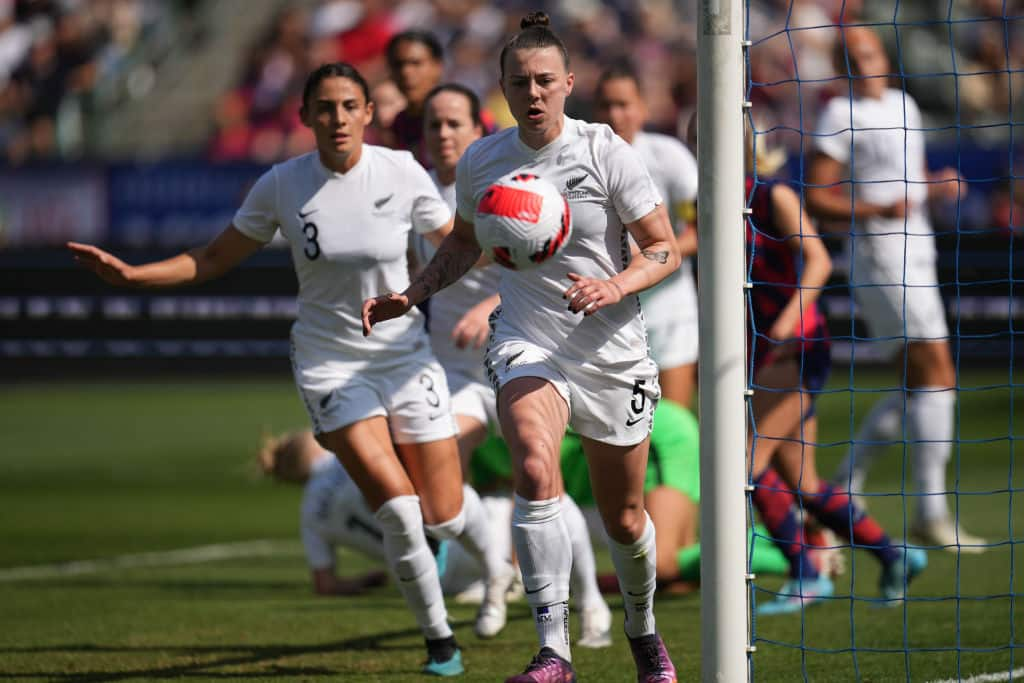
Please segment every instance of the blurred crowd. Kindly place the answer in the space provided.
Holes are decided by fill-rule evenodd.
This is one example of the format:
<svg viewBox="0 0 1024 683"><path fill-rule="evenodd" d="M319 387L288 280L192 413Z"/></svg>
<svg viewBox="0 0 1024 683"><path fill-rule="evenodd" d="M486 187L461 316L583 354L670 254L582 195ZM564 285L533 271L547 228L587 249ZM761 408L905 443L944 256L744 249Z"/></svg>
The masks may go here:
<svg viewBox="0 0 1024 683"><path fill-rule="evenodd" d="M386 50L390 38L401 31L426 28L438 39L445 79L457 81L477 92L500 127L511 122L497 87L497 59L502 45L517 29L522 14L539 4L551 14L556 28L567 41L577 82L571 115L589 117L591 93L600 70L610 62L626 56L643 64L653 127L675 133L680 115L693 109L696 91L695 28L690 12L680 12L674 3L658 0L640 3L590 0L562 0L558 2L484 2L479 0L389 1L323 0L313 4L297 4L283 10L251 54L241 85L221 98L216 111L217 131L208 152L216 160L247 158L270 161L312 148L312 141L296 117L304 75L321 62L341 60L355 64L373 86L378 109L377 130L387 130L395 114L405 108L399 75L389 68Z"/></svg>
<svg viewBox="0 0 1024 683"><path fill-rule="evenodd" d="M386 48L393 35L412 29L427 29L438 39L442 79L458 81L479 93L496 128L511 123L497 87L497 57L503 43L518 27L518 19L529 9L544 9L567 42L577 80L569 115L590 118L594 83L602 68L625 57L640 67L652 130L679 135L696 104L696 5L685 0L498 0L293 0L284 3L252 46L236 87L217 97L207 149L195 151L212 161L250 160L265 164L313 149L312 138L297 117L305 74L322 62L340 60L354 63L369 80L377 106L374 143L392 143L394 120L408 105L400 75L389 61ZM1024 19L1021 0L971 0L950 5L919 0L895 3L869 3L862 0L748 0L750 91L759 144L776 149L795 165L822 103L840 87L833 61L838 23L873 22L903 74L905 86L923 108L929 147L1009 149L1012 114L1024 90ZM0 0L0 147L9 166L40 159L72 159L88 153L87 111L117 105L118 96L144 96L151 58L138 56L162 41L182 40L180 26L204 0ZM990 155L1000 165L976 176L1003 179L980 194L977 206L966 206L961 221L988 220L989 210L1014 223L1021 192L1011 192L1008 176L1022 175L1009 152ZM168 26L175 26L176 35L168 39Z"/></svg>
<svg viewBox="0 0 1024 683"><path fill-rule="evenodd" d="M8 165L51 159L72 160L88 153L87 122L91 109L115 106L122 96L144 97L153 80L153 60L174 41L189 35L180 25L191 13L197 0L0 0L0 150ZM170 25L180 28L171 35ZM118 90L123 87L131 90L127 94Z"/></svg>

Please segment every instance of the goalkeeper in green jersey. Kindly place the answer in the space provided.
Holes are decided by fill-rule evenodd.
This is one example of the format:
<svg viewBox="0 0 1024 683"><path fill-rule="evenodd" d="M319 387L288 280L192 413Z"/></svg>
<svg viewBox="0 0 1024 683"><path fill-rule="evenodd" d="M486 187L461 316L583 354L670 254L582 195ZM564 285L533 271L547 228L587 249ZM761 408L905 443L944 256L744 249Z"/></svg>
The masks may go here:
<svg viewBox="0 0 1024 683"><path fill-rule="evenodd" d="M645 486L645 504L656 529L657 557L657 576L660 589L676 592L690 591L699 580L700 548L697 542L698 506L700 498L699 453L699 433L697 420L690 411L675 403L662 399L655 410ZM566 493L583 509L593 535L603 537L580 437L570 430L561 443L561 465ZM511 468L507 448L499 438L491 437L475 451L470 466L471 478L475 486L482 491L499 486L502 481L511 479ZM788 575L789 563L775 545L767 539L771 537L764 528L758 528L756 537L748 536L748 546L752 544L751 569L754 573Z"/></svg>

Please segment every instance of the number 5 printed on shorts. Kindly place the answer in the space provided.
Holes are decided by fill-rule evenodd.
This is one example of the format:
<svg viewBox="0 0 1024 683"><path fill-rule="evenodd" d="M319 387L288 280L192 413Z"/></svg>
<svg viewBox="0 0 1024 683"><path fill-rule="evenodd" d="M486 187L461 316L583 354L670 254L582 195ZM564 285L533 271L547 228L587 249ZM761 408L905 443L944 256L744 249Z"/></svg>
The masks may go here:
<svg viewBox="0 0 1024 683"><path fill-rule="evenodd" d="M647 379L635 379L630 403L630 409L633 414L626 419L626 426L631 427L635 425L645 418L645 409L647 405L647 399L644 389Z"/></svg>

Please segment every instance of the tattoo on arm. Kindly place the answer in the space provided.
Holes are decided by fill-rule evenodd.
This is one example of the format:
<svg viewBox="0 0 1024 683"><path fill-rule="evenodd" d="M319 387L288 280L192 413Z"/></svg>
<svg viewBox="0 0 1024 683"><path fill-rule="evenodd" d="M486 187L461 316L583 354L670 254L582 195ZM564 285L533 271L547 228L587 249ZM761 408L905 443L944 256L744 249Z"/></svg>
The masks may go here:
<svg viewBox="0 0 1024 683"><path fill-rule="evenodd" d="M432 260L410 285L409 290L418 301L422 301L461 278L474 264L480 256L480 249L462 248L455 239L446 238Z"/></svg>
<svg viewBox="0 0 1024 683"><path fill-rule="evenodd" d="M642 255L649 260L662 264L666 264L668 262L669 252L664 250L655 252L646 249L641 251Z"/></svg>

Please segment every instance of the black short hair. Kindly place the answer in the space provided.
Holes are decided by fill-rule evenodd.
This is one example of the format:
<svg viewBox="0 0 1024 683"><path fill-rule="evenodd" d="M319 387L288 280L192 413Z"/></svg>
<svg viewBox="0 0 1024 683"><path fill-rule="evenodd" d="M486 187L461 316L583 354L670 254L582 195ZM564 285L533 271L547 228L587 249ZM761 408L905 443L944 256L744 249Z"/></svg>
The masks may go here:
<svg viewBox="0 0 1024 683"><path fill-rule="evenodd" d="M366 81L357 69L350 64L345 62L324 63L308 75L303 89L302 104L305 107L314 91L323 80L330 77L339 77L351 80L361 87L366 102L370 103L369 87Z"/></svg>
<svg viewBox="0 0 1024 683"><path fill-rule="evenodd" d="M407 30L397 34L390 39L386 48L386 56L389 66L393 65L397 58L397 51L400 44L407 42L418 43L424 45L428 50L435 61L443 61L443 49L441 44L437 37L431 32L424 30Z"/></svg>
<svg viewBox="0 0 1024 683"><path fill-rule="evenodd" d="M639 91L641 87L641 82L638 74L632 63L627 60L619 60L606 67L601 73L596 84L595 92L600 92L601 88L609 81L622 79L631 80L636 86Z"/></svg>
<svg viewBox="0 0 1024 683"><path fill-rule="evenodd" d="M458 83L451 82L441 84L435 87L429 92L424 101L424 108L426 108L433 97L444 92L449 92L461 95L467 98L470 104L471 115L473 123L483 129L484 126L481 115L481 104L479 98L474 91L463 85Z"/></svg>
<svg viewBox="0 0 1024 683"><path fill-rule="evenodd" d="M526 15L520 22L521 31L512 37L504 46L500 54L499 61L501 77L504 77L504 64L507 53L512 50L556 47L561 54L565 68L569 70L569 54L563 42L549 27L550 19L545 12L537 11Z"/></svg>

